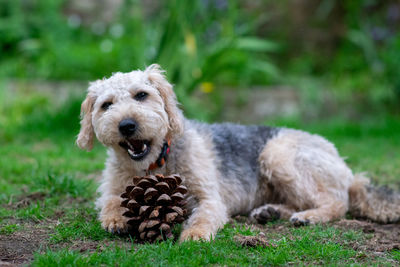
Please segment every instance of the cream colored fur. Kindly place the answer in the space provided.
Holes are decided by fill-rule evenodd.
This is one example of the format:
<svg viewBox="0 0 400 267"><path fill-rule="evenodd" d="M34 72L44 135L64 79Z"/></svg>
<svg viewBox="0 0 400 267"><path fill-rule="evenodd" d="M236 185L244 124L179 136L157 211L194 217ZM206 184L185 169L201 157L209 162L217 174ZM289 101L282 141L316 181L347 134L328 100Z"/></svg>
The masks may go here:
<svg viewBox="0 0 400 267"><path fill-rule="evenodd" d="M260 156L261 172L265 174L266 180L279 190L280 198L285 199L285 203L294 210L300 211L292 214L290 220L310 221L308 223L326 222L340 217L344 215L348 208L348 189L352 185L354 177L351 171L340 157L333 145L321 137L316 135L312 135L301 131L285 129L281 131L276 137L269 141ZM257 213L256 209L253 213Z"/></svg>
<svg viewBox="0 0 400 267"><path fill-rule="evenodd" d="M104 145L108 148L108 157L99 191L101 195L95 204L100 210L99 219L106 230L113 232L122 232L127 229L126 220L122 215L124 209L120 207L120 195L126 186L130 183L133 176L141 176L145 174L148 166L156 160L160 152L164 140L169 138L173 141L183 134L183 116L177 105L176 97L171 86L166 80L158 65L152 65L144 71L134 71L128 74L116 73L109 79L99 80L90 84L87 96L82 105L82 111L81 130L77 139L77 144L80 148L88 150L92 148L94 135ZM219 194L218 173L215 167L213 169L213 152L207 149L206 141L197 132L187 129L185 132L188 142L185 150L180 153L182 158L177 165L172 156L167 165L156 171L160 173L166 172L169 166L184 177L191 177L184 182L188 185L190 192L196 199L196 204L181 236L182 240L189 239L210 238L228 219L226 207L223 203ZM118 131L118 123L125 118L134 118L140 126L139 133L140 138L152 140L152 149L149 155L142 161L134 161L129 158L125 150L117 144L123 140ZM136 101L132 98L138 91L146 91L149 95L148 99L142 103ZM105 113L100 106L106 101L112 101L113 105ZM204 163L210 167L204 168ZM196 151L196 156L191 152Z"/></svg>
<svg viewBox="0 0 400 267"><path fill-rule="evenodd" d="M171 152L165 165L153 172L166 174L179 173L183 178L189 190L189 200L191 215L184 225L180 240L195 239L210 240L227 221L230 215L251 213L250 217L254 219L266 208L275 209L285 218L289 219L295 224L326 222L343 216L349 208L349 189L352 188L353 202L360 206L364 203L357 203L358 196L362 197L366 195L350 170L342 159L333 145L321 137L296 130L283 129L266 144L259 156L260 177L252 192L245 192L239 181L232 181L227 185L218 169L219 162L210 136L199 132L188 124L182 114L171 86L166 79L158 65L152 65L143 71L133 71L129 73L115 73L110 78L96 81L90 84L87 96L82 105L81 130L77 139L77 144L80 148L90 150L95 136L104 145L108 148L108 156L99 189L100 195L96 203L100 213L99 218L104 229L113 232L123 232L127 230L126 218L122 216L124 209L120 207L120 195L134 176L143 176L151 163L156 160L166 139L171 140ZM138 139L152 140L152 148L149 154L141 161L132 160L118 144L123 138L118 130L119 121L132 117L139 125L136 135ZM142 91L149 93L146 101L136 101L133 96ZM104 111L101 107L106 100L113 103L108 110Z"/></svg>

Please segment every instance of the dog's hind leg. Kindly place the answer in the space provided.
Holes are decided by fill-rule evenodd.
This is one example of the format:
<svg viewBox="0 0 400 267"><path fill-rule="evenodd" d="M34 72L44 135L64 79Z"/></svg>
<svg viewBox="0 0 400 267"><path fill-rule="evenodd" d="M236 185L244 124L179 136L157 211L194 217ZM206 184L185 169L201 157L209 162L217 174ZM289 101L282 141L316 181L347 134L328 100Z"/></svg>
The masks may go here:
<svg viewBox="0 0 400 267"><path fill-rule="evenodd" d="M327 222L342 217L348 209L348 189L351 184L353 179L353 175L351 171L340 157L333 145L321 137L303 132L294 130L288 130L284 129L274 138L270 140L264 148L259 157L261 178L265 182L271 184L275 191L278 203L284 204L296 210L289 218L294 225L314 224L320 222Z"/></svg>
<svg viewBox="0 0 400 267"><path fill-rule="evenodd" d="M323 223L331 221L339 218L344 216L347 210L347 203L345 203L336 199L327 204L317 205L316 204L317 208L307 210L295 213L291 216L290 220L293 225L298 226L319 223Z"/></svg>

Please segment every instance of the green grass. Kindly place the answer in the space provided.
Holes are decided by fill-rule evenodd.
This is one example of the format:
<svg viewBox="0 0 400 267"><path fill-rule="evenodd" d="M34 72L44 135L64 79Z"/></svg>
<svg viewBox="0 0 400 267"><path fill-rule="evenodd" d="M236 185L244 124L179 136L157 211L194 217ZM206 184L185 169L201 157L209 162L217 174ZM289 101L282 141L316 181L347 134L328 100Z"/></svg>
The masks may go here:
<svg viewBox="0 0 400 267"><path fill-rule="evenodd" d="M158 244L147 244L138 246L133 243L130 248L109 247L104 250L88 254L83 254L66 250L55 251L48 251L44 254L37 254L34 261L37 266L45 266L72 264L81 265L97 265L101 264L125 266L133 265L138 266L169 265L198 266L211 264L238 265L278 265L290 262L300 262L317 263L322 261L327 264L348 263L357 263L357 252L338 244L332 236L342 236L341 232L333 228L318 227L312 227L308 229L296 229L292 231L292 240L282 237L272 240L274 246L263 248L245 248L231 241L232 237L238 232L236 228L231 226L226 226L218 235L213 242L188 242L181 244L175 244L170 241Z"/></svg>
<svg viewBox="0 0 400 267"><path fill-rule="evenodd" d="M212 242L189 242L180 244L170 241L158 244L136 244L128 237L118 237L102 231L93 202L96 197L97 179L103 167L106 151L98 144L91 153L78 150L73 142L78 131L79 100L75 96L56 106L52 105L52 100L38 94L31 98L25 96L24 101L1 103L3 111L11 116L0 116L0 127L5 130L0 135L0 238L6 236L11 240L15 236L40 229L46 234L37 242L41 243L34 255L33 266L93 266L102 265L125 266L148 266L169 265L178 266L219 265L305 265L309 264L338 265L391 265L400 262L399 250L389 251L378 255L353 249L352 244L365 242L371 236L358 230L337 228L330 225L319 225L294 229L286 222L279 221L262 228L255 228L238 222L224 227ZM392 117L367 118L361 121L330 120L308 123L290 120L279 120L271 124L300 128L323 135L335 143L343 156L347 156L347 161L354 171L367 171L377 184L389 184L394 187L399 183L400 167L400 118ZM234 241L234 235L258 235L262 230L272 245L268 247L243 247ZM284 231L276 231L277 226L283 227ZM85 244L90 245L90 249L83 249Z"/></svg>
<svg viewBox="0 0 400 267"><path fill-rule="evenodd" d="M396 250L392 251L393 258L398 261L400 261L400 250Z"/></svg>
<svg viewBox="0 0 400 267"><path fill-rule="evenodd" d="M317 226L290 230L290 238L283 236L275 236L270 239L273 246L267 247L245 248L232 241L232 237L239 232L237 227L229 225L219 232L214 242L188 242L181 244L176 244L170 241L158 244L137 245L128 241L130 247L124 248L111 245L105 248L99 249L91 253L81 253L69 250L49 251L35 255L34 266L63 266L69 264L79 266L111 265L126 266L174 266L178 265L183 266L224 265L251 265L255 266L266 265L282 265L290 263L303 264L314 264L337 265L367 263L362 259L365 257L364 253L356 251L338 241L347 238L360 241L363 239L362 233L352 233L350 238L347 233L331 227ZM378 258L374 263L383 263L386 259ZM253 231L246 234L256 235ZM396 257L395 251L392 258Z"/></svg>
<svg viewBox="0 0 400 267"><path fill-rule="evenodd" d="M0 234L3 235L9 235L17 231L20 227L20 225L16 224L10 224L6 225L0 228Z"/></svg>
<svg viewBox="0 0 400 267"><path fill-rule="evenodd" d="M85 205L88 207L76 207L76 209L70 209L63 219L54 229L54 233L50 237L50 241L55 243L66 242L70 242L76 239L84 239L98 241L96 240L112 239L116 237L110 234L102 229L100 223L97 219L97 214L91 205Z"/></svg>

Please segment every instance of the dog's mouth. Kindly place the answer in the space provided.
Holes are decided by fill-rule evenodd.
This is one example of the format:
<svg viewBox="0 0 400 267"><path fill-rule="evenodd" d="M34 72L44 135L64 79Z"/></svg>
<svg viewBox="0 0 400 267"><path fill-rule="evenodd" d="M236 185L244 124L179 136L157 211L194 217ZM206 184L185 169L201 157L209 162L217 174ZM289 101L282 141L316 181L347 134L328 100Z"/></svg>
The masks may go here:
<svg viewBox="0 0 400 267"><path fill-rule="evenodd" d="M127 139L124 141L119 142L119 145L127 151L129 155L132 160L140 160L144 158L150 151L151 148L150 141L146 140L131 139Z"/></svg>

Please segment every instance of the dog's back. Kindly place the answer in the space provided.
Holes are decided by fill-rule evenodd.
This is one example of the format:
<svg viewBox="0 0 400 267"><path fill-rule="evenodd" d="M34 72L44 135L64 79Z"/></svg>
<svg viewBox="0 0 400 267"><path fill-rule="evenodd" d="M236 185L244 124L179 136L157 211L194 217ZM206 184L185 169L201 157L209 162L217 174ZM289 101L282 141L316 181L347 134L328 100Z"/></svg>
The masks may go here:
<svg viewBox="0 0 400 267"><path fill-rule="evenodd" d="M235 193L239 201L235 207L235 213L246 213L256 205L256 196L260 183L260 174L259 157L261 152L269 140L273 138L281 129L267 126L243 125L228 123L221 123L209 124L193 121L189 121L189 127L193 127L203 136L209 136L212 142L213 147L209 147L215 152L217 160L216 162L218 170L221 176L222 187L235 188Z"/></svg>

